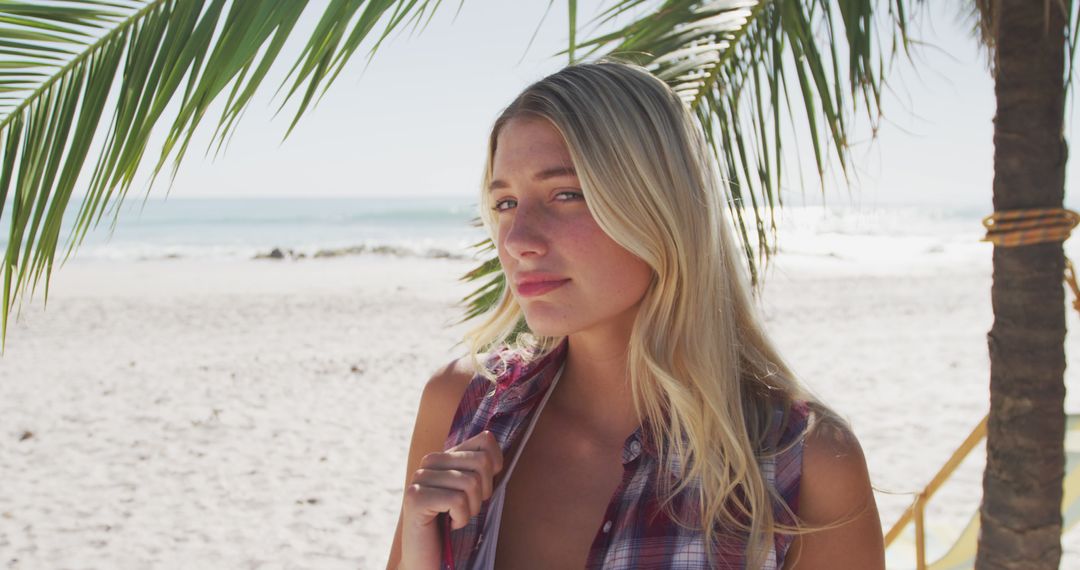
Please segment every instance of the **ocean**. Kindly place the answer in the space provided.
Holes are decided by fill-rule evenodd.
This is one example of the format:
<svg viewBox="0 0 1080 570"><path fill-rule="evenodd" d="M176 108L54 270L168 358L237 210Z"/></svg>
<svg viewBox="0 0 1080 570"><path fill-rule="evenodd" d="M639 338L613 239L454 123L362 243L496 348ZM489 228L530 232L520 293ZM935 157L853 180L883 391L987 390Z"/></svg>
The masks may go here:
<svg viewBox="0 0 1080 570"><path fill-rule="evenodd" d="M381 198L305 198L243 199L143 198L132 196L123 203L116 229L110 233L111 211L89 233L72 258L76 260L144 260L190 258L247 260L271 256L295 259L349 255L380 255L473 258L476 250L470 246L487 238L486 232L474 224L478 215L476 199L465 197ZM825 272L894 273L929 267L938 269L957 264L988 264L992 245L979 241L984 232L981 221L990 208L906 206L786 206L777 212L779 260L805 268L818 268ZM64 245L71 232L76 210L70 208L61 236ZM8 221L9 208L0 224Z"/></svg>
<svg viewBox="0 0 1080 570"><path fill-rule="evenodd" d="M131 197L123 202L115 229L111 231L112 209L105 215L97 227L91 229L72 258L86 260L148 260L174 258L249 259L267 255L277 248L286 257L312 257L377 252L381 254L438 257L468 256L472 245L486 238L485 231L472 225L478 208L466 198L331 198L231 199L151 198ZM70 206L61 235L64 245L74 225L76 209ZM0 238L0 246L6 247L6 241Z"/></svg>

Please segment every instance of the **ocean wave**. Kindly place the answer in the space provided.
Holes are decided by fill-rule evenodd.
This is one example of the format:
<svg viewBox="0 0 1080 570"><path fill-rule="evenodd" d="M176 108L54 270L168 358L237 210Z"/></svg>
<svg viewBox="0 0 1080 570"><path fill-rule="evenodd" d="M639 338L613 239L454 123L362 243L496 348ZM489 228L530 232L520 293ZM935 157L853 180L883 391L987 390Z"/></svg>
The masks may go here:
<svg viewBox="0 0 1080 570"><path fill-rule="evenodd" d="M435 259L471 259L475 256L463 252L434 247L425 248L421 250L405 246L391 245L379 245L370 247L366 245L359 245L337 248L319 249L313 253L287 248L276 247L270 250L257 253L251 258L255 260L321 259L361 255L381 255L397 257L417 257Z"/></svg>

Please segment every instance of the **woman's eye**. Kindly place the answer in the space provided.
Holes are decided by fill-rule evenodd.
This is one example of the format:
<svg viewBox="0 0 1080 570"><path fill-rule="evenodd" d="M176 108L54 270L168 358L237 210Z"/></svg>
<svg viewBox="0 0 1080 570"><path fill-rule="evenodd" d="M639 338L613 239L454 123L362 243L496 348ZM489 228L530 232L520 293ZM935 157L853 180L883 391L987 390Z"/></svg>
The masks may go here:
<svg viewBox="0 0 1080 570"><path fill-rule="evenodd" d="M555 196L555 201L566 202L584 200L584 196L582 192L578 191L560 191ZM503 212L517 207L518 201L513 198L503 198L496 201L491 209L496 212Z"/></svg>
<svg viewBox="0 0 1080 570"><path fill-rule="evenodd" d="M497 200L491 210L498 212L505 211L515 206L516 206L516 200L508 198L505 199Z"/></svg>
<svg viewBox="0 0 1080 570"><path fill-rule="evenodd" d="M584 199L583 193L578 191L561 191L555 196L561 201L571 201L580 199Z"/></svg>

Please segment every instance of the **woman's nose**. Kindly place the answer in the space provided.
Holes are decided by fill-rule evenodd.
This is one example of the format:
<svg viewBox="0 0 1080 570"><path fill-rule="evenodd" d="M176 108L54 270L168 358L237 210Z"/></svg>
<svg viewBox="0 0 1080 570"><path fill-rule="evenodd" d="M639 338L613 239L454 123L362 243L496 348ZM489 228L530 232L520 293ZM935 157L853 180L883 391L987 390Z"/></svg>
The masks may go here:
<svg viewBox="0 0 1080 570"><path fill-rule="evenodd" d="M531 207L523 207L519 204L514 214L508 222L509 226L503 238L504 248L514 257L518 259L534 256L541 256L546 253L548 246L543 212Z"/></svg>

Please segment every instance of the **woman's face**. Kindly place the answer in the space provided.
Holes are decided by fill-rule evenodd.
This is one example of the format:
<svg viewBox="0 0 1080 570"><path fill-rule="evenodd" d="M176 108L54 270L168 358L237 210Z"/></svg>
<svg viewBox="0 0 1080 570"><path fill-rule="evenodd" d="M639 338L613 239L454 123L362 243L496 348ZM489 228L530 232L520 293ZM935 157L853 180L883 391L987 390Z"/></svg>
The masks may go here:
<svg viewBox="0 0 1080 570"><path fill-rule="evenodd" d="M506 123L498 133L493 166L490 202L495 210L498 255L511 290L522 309L530 329L540 336L561 336L589 330L629 331L638 306L651 280L652 270L646 263L613 241L596 223L587 206L566 145L560 134L547 120L535 118L515 118Z"/></svg>

